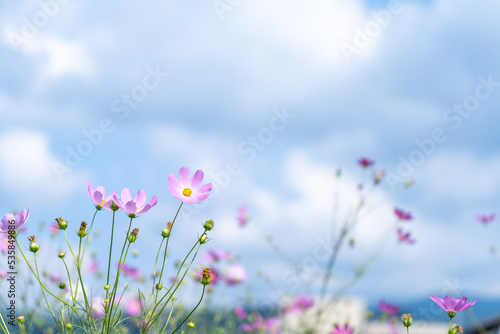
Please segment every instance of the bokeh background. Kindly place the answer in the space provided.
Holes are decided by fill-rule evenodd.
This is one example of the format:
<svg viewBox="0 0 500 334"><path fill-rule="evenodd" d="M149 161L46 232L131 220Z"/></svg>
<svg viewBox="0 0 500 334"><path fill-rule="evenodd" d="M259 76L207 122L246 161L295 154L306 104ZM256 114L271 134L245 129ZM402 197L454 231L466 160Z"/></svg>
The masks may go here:
<svg viewBox="0 0 500 334"><path fill-rule="evenodd" d="M499 120L500 86L498 2L445 0L400 2L349 0L227 0L198 2L124 1L117 3L72 0L18 1L7 0L0 3L0 212L30 208L30 225L48 224L61 215L76 226L82 220L90 220L94 210L85 190L88 179L110 191L129 187L133 193L141 189L159 197L159 204L136 221L141 236L136 244L145 270L152 267L160 229L172 218L179 203L166 189L168 175L187 165L191 170L204 169L206 181L214 183L217 190L205 204L189 206L181 215L171 250L181 256L196 238L201 222L211 217L217 224L207 249L225 249L236 255L249 271L253 295L266 299L273 289L256 273L260 270L286 292L316 294L317 285L293 284L282 276L291 265L270 249L267 235L297 264L301 264L334 228L331 223L334 194L339 194L341 210L355 202L358 182L370 180L372 171L363 171L355 162L362 156L372 157L389 179L367 198L376 208L354 232L355 247L342 249L335 275L336 284L349 278L360 263L376 251L377 259L365 275L348 293L361 296L372 304L382 299L401 304L426 300L431 294L458 294L488 303L500 296L499 267L489 248L500 238L495 222L486 229L474 220L475 215L493 213L499 208L500 182ZM404 226L418 242L413 245L398 244L394 230L394 206L411 212L415 218ZM96 222L105 241L109 232L111 214L101 213ZM244 229L237 225L237 209L245 205L252 216ZM413 188L397 191L408 177L416 180ZM101 243L92 245L95 251L107 254ZM334 181L337 168L344 172L340 182Z"/></svg>

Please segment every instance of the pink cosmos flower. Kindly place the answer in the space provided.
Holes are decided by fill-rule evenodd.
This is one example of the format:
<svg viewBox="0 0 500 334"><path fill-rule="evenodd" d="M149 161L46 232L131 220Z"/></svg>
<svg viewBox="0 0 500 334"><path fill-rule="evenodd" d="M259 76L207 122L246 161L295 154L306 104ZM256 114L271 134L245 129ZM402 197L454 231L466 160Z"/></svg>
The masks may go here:
<svg viewBox="0 0 500 334"><path fill-rule="evenodd" d="M354 328L352 328L346 323L343 328L341 327L337 324L334 326L334 331L330 332L330 334L353 334L354 332Z"/></svg>
<svg viewBox="0 0 500 334"><path fill-rule="evenodd" d="M265 319L258 315L253 323L244 324L240 327L243 332L249 332L253 331L261 333L280 334L281 332L280 328L281 324L281 320L277 317L273 317Z"/></svg>
<svg viewBox="0 0 500 334"><path fill-rule="evenodd" d="M96 259L92 259L92 260L88 266L87 268L87 272L90 274L92 274L96 272L99 266L99 262Z"/></svg>
<svg viewBox="0 0 500 334"><path fill-rule="evenodd" d="M125 304L125 309L128 314L132 316L136 316L141 314L142 308L144 303L138 298L134 298L130 300L128 300Z"/></svg>
<svg viewBox="0 0 500 334"><path fill-rule="evenodd" d="M62 277L60 275L56 274L50 274L48 277L49 280L54 283L58 283L62 282Z"/></svg>
<svg viewBox="0 0 500 334"><path fill-rule="evenodd" d="M141 280L143 277L139 269L135 267L130 266L125 263L123 263L122 266L122 273L126 276L130 277L135 280ZM118 267L118 262L117 264L117 269Z"/></svg>
<svg viewBox="0 0 500 334"><path fill-rule="evenodd" d="M248 221L250 217L248 209L246 207L242 207L238 209L238 214L237 219L240 226L241 227L245 226Z"/></svg>
<svg viewBox="0 0 500 334"><path fill-rule="evenodd" d="M0 278L2 278L6 277L7 274L6 273L4 270L0 269Z"/></svg>
<svg viewBox="0 0 500 334"><path fill-rule="evenodd" d="M50 225L50 232L52 236L55 236L59 230L58 226L54 225Z"/></svg>
<svg viewBox="0 0 500 334"><path fill-rule="evenodd" d="M174 174L170 174L168 179L170 184L167 186L174 197L187 204L194 203L199 203L206 199L212 189L212 184L208 183L201 186L204 176L203 170L197 170L191 179L188 167L181 167L179 171L179 180Z"/></svg>
<svg viewBox="0 0 500 334"><path fill-rule="evenodd" d="M113 197L116 193L114 192L110 195L107 197L105 197L105 188L101 186L98 186L94 191L92 181L88 181L87 186L87 192L91 200L96 204L96 208L100 211L103 207L104 208L110 211L112 211L110 207L113 199Z"/></svg>
<svg viewBox="0 0 500 334"><path fill-rule="evenodd" d="M105 314L104 305L105 307L104 298L100 297L94 297L92 300L92 314L95 320L96 319L103 317L104 317Z"/></svg>
<svg viewBox="0 0 500 334"><path fill-rule="evenodd" d="M224 277L225 282L229 285L233 285L238 284L243 282L248 278L248 274L243 266L242 266L238 264L231 264L227 269L227 271Z"/></svg>
<svg viewBox="0 0 500 334"><path fill-rule="evenodd" d="M358 163L361 167L366 168L370 167L370 166L374 165L375 162L371 159L366 157L361 157L358 161Z"/></svg>
<svg viewBox="0 0 500 334"><path fill-rule="evenodd" d="M6 253L8 252L9 240L7 236L0 235L0 252L2 253ZM11 245L15 246L15 242Z"/></svg>
<svg viewBox="0 0 500 334"><path fill-rule="evenodd" d="M398 238L400 242L409 244L413 244L417 241L415 239L411 239L410 234L411 236L410 232L404 233L402 229L400 228L397 229Z"/></svg>
<svg viewBox="0 0 500 334"><path fill-rule="evenodd" d="M157 198L156 194L145 206L147 195L145 190L139 190L137 194L132 201L130 190L128 188L124 188L121 193L121 201L116 193L112 193L112 199L117 206L127 212L130 218L135 218L137 215L145 213L157 204Z"/></svg>
<svg viewBox="0 0 500 334"><path fill-rule="evenodd" d="M249 316L248 315L245 311L243 307L244 306L236 306L234 310L234 311L236 315L239 319L245 319Z"/></svg>
<svg viewBox="0 0 500 334"><path fill-rule="evenodd" d="M494 221L496 217L496 215L497 214L493 213L489 215L476 215L475 219L476 221L485 225Z"/></svg>
<svg viewBox="0 0 500 334"><path fill-rule="evenodd" d="M405 212L402 210L398 208L395 208L394 211L395 214L399 220L403 221L407 221L412 219L413 218L410 212Z"/></svg>
<svg viewBox="0 0 500 334"><path fill-rule="evenodd" d="M387 303L383 300L382 299L379 303L379 308L384 314L391 315L397 314L399 312L399 308L398 306Z"/></svg>
<svg viewBox="0 0 500 334"><path fill-rule="evenodd" d="M9 233L9 231L15 231L16 235L19 232L29 216L29 209L25 209L15 215L8 213L3 218L0 223L0 233ZM14 226L14 228L9 230L9 226Z"/></svg>
<svg viewBox="0 0 500 334"><path fill-rule="evenodd" d="M288 305L284 308L284 312L287 313L291 312L294 313L299 313L313 306L314 303L312 299L308 296L303 295L299 295Z"/></svg>
<svg viewBox="0 0 500 334"><path fill-rule="evenodd" d="M450 317L454 317L455 313L462 311L474 305L477 301L467 303L468 297L463 297L459 300L449 296L445 296L444 300L436 296L433 296L429 298L437 303L440 307L447 311Z"/></svg>
<svg viewBox="0 0 500 334"><path fill-rule="evenodd" d="M211 263L229 259L230 257L231 259L231 253L223 250L222 249L219 249L215 250L208 250L210 251L204 253L202 257L202 261L205 262Z"/></svg>

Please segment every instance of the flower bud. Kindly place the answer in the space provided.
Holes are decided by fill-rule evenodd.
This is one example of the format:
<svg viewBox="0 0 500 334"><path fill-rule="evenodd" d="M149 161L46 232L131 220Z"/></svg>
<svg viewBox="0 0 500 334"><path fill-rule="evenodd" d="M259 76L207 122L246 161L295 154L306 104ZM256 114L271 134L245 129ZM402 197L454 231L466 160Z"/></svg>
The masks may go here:
<svg viewBox="0 0 500 334"><path fill-rule="evenodd" d="M110 286L109 285L105 285L104 288L105 290L109 290L110 288Z"/></svg>
<svg viewBox="0 0 500 334"><path fill-rule="evenodd" d="M21 324L24 323L25 319L24 316L21 316L17 317L18 324L19 323Z"/></svg>
<svg viewBox="0 0 500 334"><path fill-rule="evenodd" d="M385 173L381 170L377 170L374 175L374 184L377 185L380 183Z"/></svg>
<svg viewBox="0 0 500 334"><path fill-rule="evenodd" d="M190 322L187 324L188 328L194 328L195 326L194 322Z"/></svg>
<svg viewBox="0 0 500 334"><path fill-rule="evenodd" d="M201 283L206 286L207 285L209 285L212 277L211 272L209 267L205 267L202 273Z"/></svg>
<svg viewBox="0 0 500 334"><path fill-rule="evenodd" d="M157 283L159 284L155 284L157 285L155 286L157 290L161 290L162 288L162 284L161 283Z"/></svg>
<svg viewBox="0 0 500 334"><path fill-rule="evenodd" d="M84 220L81 224L81 225L78 232L77 231L77 235L81 238L85 237L87 234L86 230L87 224Z"/></svg>
<svg viewBox="0 0 500 334"><path fill-rule="evenodd" d="M109 301L109 299L104 299L104 303L106 303L106 305Z"/></svg>
<svg viewBox="0 0 500 334"><path fill-rule="evenodd" d="M72 329L72 324L71 323L67 323L66 326L67 329Z"/></svg>
<svg viewBox="0 0 500 334"><path fill-rule="evenodd" d="M36 253L39 249L39 247L35 240L35 236L31 236L27 238L30 241L29 250L34 253Z"/></svg>
<svg viewBox="0 0 500 334"><path fill-rule="evenodd" d="M208 241L208 237L206 233L204 233L200 238L199 240L201 244L203 244L207 242Z"/></svg>
<svg viewBox="0 0 500 334"><path fill-rule="evenodd" d="M116 205L114 201L111 201L110 208L112 211L118 211L120 208Z"/></svg>
<svg viewBox="0 0 500 334"><path fill-rule="evenodd" d="M62 290L66 287L65 283L61 283L63 282L59 283L58 287L60 287L58 288Z"/></svg>
<svg viewBox="0 0 500 334"><path fill-rule="evenodd" d="M64 252L59 252L58 257L62 259L64 258L66 253Z"/></svg>
<svg viewBox="0 0 500 334"><path fill-rule="evenodd" d="M214 225L214 224L213 220L209 219L211 220L206 220L204 224L203 223L203 227L205 228L205 230L209 231L213 229Z"/></svg>
<svg viewBox="0 0 500 334"><path fill-rule="evenodd" d="M450 333L453 334L462 333L462 327L458 326L460 325L454 324L451 329Z"/></svg>
<svg viewBox="0 0 500 334"><path fill-rule="evenodd" d="M402 322L405 327L408 327L412 325L413 321L411 314L403 314L401 317Z"/></svg>
<svg viewBox="0 0 500 334"><path fill-rule="evenodd" d="M171 232L171 229L173 225L172 222L169 221L164 229L163 229L161 234L163 238L169 237Z"/></svg>
<svg viewBox="0 0 500 334"><path fill-rule="evenodd" d="M133 229L128 238L128 240L131 244L132 243L136 241L139 230L140 229L136 228L134 229Z"/></svg>
<svg viewBox="0 0 500 334"><path fill-rule="evenodd" d="M64 230L68 227L68 222L61 217L57 218L55 218L56 222L57 222L58 226L59 229Z"/></svg>
<svg viewBox="0 0 500 334"><path fill-rule="evenodd" d="M448 315L450 318L450 319L456 316L454 315L457 314L453 311L450 311L449 310Z"/></svg>

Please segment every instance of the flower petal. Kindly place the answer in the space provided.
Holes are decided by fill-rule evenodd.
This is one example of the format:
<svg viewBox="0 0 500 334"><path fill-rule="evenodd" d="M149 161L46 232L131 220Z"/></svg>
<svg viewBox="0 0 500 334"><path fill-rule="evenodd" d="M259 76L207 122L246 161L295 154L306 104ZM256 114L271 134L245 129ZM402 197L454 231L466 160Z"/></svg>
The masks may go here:
<svg viewBox="0 0 500 334"><path fill-rule="evenodd" d="M181 167L179 171L179 177L182 188L185 188L189 186L189 169L186 167Z"/></svg>
<svg viewBox="0 0 500 334"><path fill-rule="evenodd" d="M132 214L136 214L137 212L137 206L135 202L131 201L128 202L124 204L124 209L127 213Z"/></svg>
<svg viewBox="0 0 500 334"><path fill-rule="evenodd" d="M445 296L444 300L444 304L446 308L446 310L450 311L454 311L455 307L457 304L459 300L458 300L454 298L449 296Z"/></svg>
<svg viewBox="0 0 500 334"><path fill-rule="evenodd" d="M144 207L137 212L139 214L140 214L144 213L148 211L157 204L158 200L156 194Z"/></svg>
<svg viewBox="0 0 500 334"><path fill-rule="evenodd" d="M202 170L197 170L193 176L189 185L190 188L192 189L196 188L200 185L203 180L204 176L204 174Z"/></svg>
<svg viewBox="0 0 500 334"><path fill-rule="evenodd" d="M135 198L134 197L134 202L135 202L138 208L142 207L146 201L147 195L146 191L142 190L139 190Z"/></svg>
<svg viewBox="0 0 500 334"><path fill-rule="evenodd" d="M124 204L131 201L132 200L131 196L130 191L128 188L124 188L121 193L121 199Z"/></svg>
<svg viewBox="0 0 500 334"><path fill-rule="evenodd" d="M88 181L86 189L87 189L87 192L90 198L93 200L93 191L94 193L93 188L92 181Z"/></svg>
<svg viewBox="0 0 500 334"><path fill-rule="evenodd" d="M113 193L112 198L113 202L121 209L124 210L124 208L123 204L120 199L116 193Z"/></svg>
<svg viewBox="0 0 500 334"><path fill-rule="evenodd" d="M462 309L460 311L464 310L472 306L477 303L477 301L473 301L473 302L468 303L462 307Z"/></svg>
<svg viewBox="0 0 500 334"><path fill-rule="evenodd" d="M174 174L170 174L168 178L168 179L170 186L179 191L182 191L183 189L183 188L176 176Z"/></svg>
<svg viewBox="0 0 500 334"><path fill-rule="evenodd" d="M436 296L432 296L431 298L430 296L430 299L437 303L440 307L446 310L447 310L445 305L443 299L440 298Z"/></svg>
<svg viewBox="0 0 500 334"><path fill-rule="evenodd" d="M182 195L182 191L174 188L169 185L167 185L167 186L174 197L180 196Z"/></svg>
<svg viewBox="0 0 500 334"><path fill-rule="evenodd" d="M453 310L456 312L457 312L461 311L463 306L467 303L467 299L469 299L466 297L462 297L455 306Z"/></svg>
<svg viewBox="0 0 500 334"><path fill-rule="evenodd" d="M195 189L197 193L201 193L210 192L212 189L212 184L210 183L208 183L204 185L196 189Z"/></svg>

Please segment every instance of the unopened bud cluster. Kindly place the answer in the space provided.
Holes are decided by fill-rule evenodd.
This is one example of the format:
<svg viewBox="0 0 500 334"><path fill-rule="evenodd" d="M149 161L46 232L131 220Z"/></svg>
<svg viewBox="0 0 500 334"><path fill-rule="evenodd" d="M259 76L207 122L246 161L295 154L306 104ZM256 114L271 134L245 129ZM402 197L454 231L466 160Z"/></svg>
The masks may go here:
<svg viewBox="0 0 500 334"><path fill-rule="evenodd" d="M139 230L140 229L136 228L134 229L133 229L128 238L128 240L131 244L132 243L136 241Z"/></svg>
<svg viewBox="0 0 500 334"><path fill-rule="evenodd" d="M64 230L68 227L68 222L61 217L57 218L55 218L56 221L59 229Z"/></svg>
<svg viewBox="0 0 500 334"><path fill-rule="evenodd" d="M209 267L205 267L202 273L201 283L204 285L209 285L212 277L211 272Z"/></svg>
<svg viewBox="0 0 500 334"><path fill-rule="evenodd" d="M454 324L449 332L451 334L455 334L462 333L462 327L458 326L460 325Z"/></svg>
<svg viewBox="0 0 500 334"><path fill-rule="evenodd" d="M214 225L214 224L213 220L206 220L204 224L203 223L203 228L204 226L205 230L209 231L213 229Z"/></svg>
<svg viewBox="0 0 500 334"><path fill-rule="evenodd" d="M164 229L163 229L161 234L163 238L169 237L170 235L173 224L171 221L169 221Z"/></svg>
<svg viewBox="0 0 500 334"><path fill-rule="evenodd" d="M80 226L79 231L78 230L77 235L81 238L85 237L87 234L86 230L87 224L85 221L83 221Z"/></svg>
<svg viewBox="0 0 500 334"><path fill-rule="evenodd" d="M413 324L413 320L411 316L411 314L403 314L401 317L402 322L405 327L409 327Z"/></svg>
<svg viewBox="0 0 500 334"><path fill-rule="evenodd" d="M29 242L30 240L29 250L34 253L36 253L39 249L39 247L35 240L35 235L28 237Z"/></svg>

